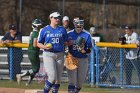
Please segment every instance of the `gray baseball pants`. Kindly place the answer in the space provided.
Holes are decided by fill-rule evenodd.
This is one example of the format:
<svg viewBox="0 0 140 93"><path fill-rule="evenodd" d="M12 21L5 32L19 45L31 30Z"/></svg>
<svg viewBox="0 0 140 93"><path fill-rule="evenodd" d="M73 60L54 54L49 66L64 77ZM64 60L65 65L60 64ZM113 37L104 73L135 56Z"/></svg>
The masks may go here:
<svg viewBox="0 0 140 93"><path fill-rule="evenodd" d="M58 82L56 83L59 84L61 79L63 69L64 65L64 53L62 52L57 53L47 52L43 52L43 56L44 68L46 72L48 77L48 81L52 83L56 82L54 83Z"/></svg>
<svg viewBox="0 0 140 93"><path fill-rule="evenodd" d="M88 67L88 58L78 58L78 68L74 70L69 70L67 69L69 81L69 85L73 85L79 88L83 87L82 86L82 83L84 83L87 73Z"/></svg>

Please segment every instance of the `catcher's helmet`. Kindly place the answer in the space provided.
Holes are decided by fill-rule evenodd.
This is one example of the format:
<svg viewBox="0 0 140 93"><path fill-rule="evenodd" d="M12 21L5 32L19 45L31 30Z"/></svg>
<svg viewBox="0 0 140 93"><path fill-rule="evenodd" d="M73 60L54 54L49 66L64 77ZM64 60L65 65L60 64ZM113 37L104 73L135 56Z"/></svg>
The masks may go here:
<svg viewBox="0 0 140 93"><path fill-rule="evenodd" d="M40 19L36 19L32 21L32 28L38 28L41 24L42 26L42 21Z"/></svg>
<svg viewBox="0 0 140 93"><path fill-rule="evenodd" d="M84 19L81 17L76 17L76 19L75 17L73 21L75 25L83 26L84 24Z"/></svg>

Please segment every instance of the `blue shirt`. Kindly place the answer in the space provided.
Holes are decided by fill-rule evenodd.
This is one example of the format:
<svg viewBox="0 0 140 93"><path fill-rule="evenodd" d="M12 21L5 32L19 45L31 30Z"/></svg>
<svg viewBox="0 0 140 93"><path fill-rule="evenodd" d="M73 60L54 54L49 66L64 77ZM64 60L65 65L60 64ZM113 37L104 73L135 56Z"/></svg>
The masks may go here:
<svg viewBox="0 0 140 93"><path fill-rule="evenodd" d="M22 43L22 36L20 32L16 32L16 33L14 37L11 37L10 32L7 32L3 37L2 39L3 41L8 40L12 40L10 41L16 40L20 40ZM22 54L22 48L14 48L13 46L12 51L14 52L12 52L14 56L15 60L17 57L19 60L19 56L22 61L23 52ZM10 54L10 47L8 47L8 58Z"/></svg>
<svg viewBox="0 0 140 93"><path fill-rule="evenodd" d="M64 50L64 42L67 42L68 38L67 40L68 35L67 37L67 32L65 28L61 26L57 26L56 28L53 28L49 25L48 25L41 29L40 33L39 31L38 42L44 44L44 45L48 43L51 43L52 44L52 48L49 50L45 50L44 48L44 51L57 52L63 52Z"/></svg>
<svg viewBox="0 0 140 93"><path fill-rule="evenodd" d="M22 36L20 32L17 32L15 35L15 37L11 37L10 32L7 32L2 39L3 41L8 40L12 40L10 41L16 40L20 40L22 43Z"/></svg>
<svg viewBox="0 0 140 93"><path fill-rule="evenodd" d="M79 51L78 50L78 46L76 44L76 40L78 37L79 36L83 37L85 39L85 43L84 47L85 45L84 50L85 50L89 48L92 48L92 41L90 33L84 30L79 33L78 33L74 30L72 30L68 32L68 42L70 40L74 40L74 44L70 46L69 47L69 51L74 57L81 58L85 58L89 56L86 54L84 54Z"/></svg>

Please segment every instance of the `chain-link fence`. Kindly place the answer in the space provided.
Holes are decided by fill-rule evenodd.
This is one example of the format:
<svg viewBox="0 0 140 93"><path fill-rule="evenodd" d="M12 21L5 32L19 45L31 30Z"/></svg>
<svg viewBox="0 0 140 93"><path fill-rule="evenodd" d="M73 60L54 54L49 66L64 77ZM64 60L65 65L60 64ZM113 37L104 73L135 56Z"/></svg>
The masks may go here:
<svg viewBox="0 0 140 93"><path fill-rule="evenodd" d="M27 53L27 48L22 48L24 49L18 48L14 48L10 47L12 48L8 47L10 48L0 48L0 61L1 59L0 64L0 77L1 79L5 79L16 80L16 74L23 72L26 70L30 69L30 66L31 64L28 58Z"/></svg>
<svg viewBox="0 0 140 93"><path fill-rule="evenodd" d="M27 50L28 52L27 48L21 48L10 47L8 48L0 48L0 79L8 79L16 81L16 74L17 74L21 73L26 72L26 71L31 69L31 64L28 57ZM40 68L39 72L35 75L35 79L33 79L38 81L36 82L41 82L45 80L47 78L47 74L45 73L43 65L42 50L40 50L40 59L41 63L40 64ZM62 82L64 82L68 81L67 74L66 75L66 70L64 70L64 72L62 74ZM28 79L27 75L26 77L23 77L23 80L27 80ZM20 46L21 47L23 46L19 44ZM33 56L34 58L34 55Z"/></svg>
<svg viewBox="0 0 140 93"><path fill-rule="evenodd" d="M104 48L95 46L93 50L91 55L90 68L90 75L92 76L89 76L91 81L91 85L103 86L108 87L131 87L140 88L140 60L139 58L131 59L126 59L126 57L127 53L131 50L128 48L120 48L106 47Z"/></svg>

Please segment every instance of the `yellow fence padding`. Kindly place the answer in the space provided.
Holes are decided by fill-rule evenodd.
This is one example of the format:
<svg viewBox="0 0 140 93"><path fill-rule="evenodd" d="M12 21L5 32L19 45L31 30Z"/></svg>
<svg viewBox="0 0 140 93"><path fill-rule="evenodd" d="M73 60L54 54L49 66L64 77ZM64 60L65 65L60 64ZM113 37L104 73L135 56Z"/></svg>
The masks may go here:
<svg viewBox="0 0 140 93"><path fill-rule="evenodd" d="M0 47L11 47L24 48L28 48L29 44L27 43L8 43L4 45L0 43Z"/></svg>
<svg viewBox="0 0 140 93"><path fill-rule="evenodd" d="M101 47L106 47L119 48L137 48L137 45L135 44L123 44L123 45L119 43L115 43L105 42L98 42L97 41L96 46ZM24 48L28 48L29 44L27 43L8 43L5 45L4 45L0 43L0 47L11 47Z"/></svg>
<svg viewBox="0 0 140 93"><path fill-rule="evenodd" d="M103 42L100 42L96 43L96 46L101 47L106 47L119 48L137 48L137 45L135 44L124 44L122 45L121 43L117 43Z"/></svg>

